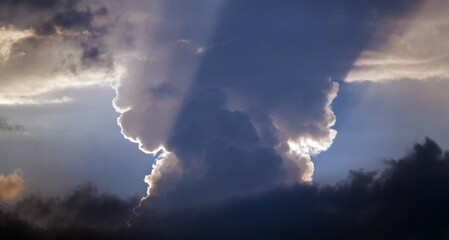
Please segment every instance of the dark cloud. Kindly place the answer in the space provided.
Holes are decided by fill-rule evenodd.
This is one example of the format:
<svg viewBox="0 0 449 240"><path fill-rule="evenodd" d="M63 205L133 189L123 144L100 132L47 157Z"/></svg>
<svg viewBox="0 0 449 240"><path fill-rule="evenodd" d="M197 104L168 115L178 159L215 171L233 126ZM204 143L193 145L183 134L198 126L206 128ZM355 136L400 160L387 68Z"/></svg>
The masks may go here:
<svg viewBox="0 0 449 240"><path fill-rule="evenodd" d="M103 229L115 228L124 226L126 222L132 215L131 208L138 203L138 199L134 198L125 201L120 199L115 196L99 192L96 187L90 184L85 184L76 188L74 191L62 198L43 198L38 195L31 195L24 198L16 203L12 211L22 219L35 225L45 228L64 228L68 226L73 227Z"/></svg>
<svg viewBox="0 0 449 240"><path fill-rule="evenodd" d="M43 14L52 16L55 12L62 11L69 11L75 7L82 0L1 0L0 5L2 8L0 12L0 22L14 20L20 26L26 26L23 24L26 24L28 19L31 15L25 16L19 16L27 12L30 14ZM36 24L49 17L50 16L45 16L40 19L33 19Z"/></svg>
<svg viewBox="0 0 449 240"><path fill-rule="evenodd" d="M422 144L416 144L411 152L401 159L385 161L389 168L381 172L359 170L350 172L347 179L333 186L295 185L257 193L251 196L232 198L224 202L186 206L168 211L148 206L144 210L140 207L139 214L131 222L133 226L125 227L124 222L128 220L135 200L121 200L111 195L100 193L90 185L80 187L64 198L46 198L31 196L23 199L10 210L0 211L0 235L6 239L75 239L80 236L86 239L242 239L432 239L447 239L449 235L449 192L449 152L443 152L437 144L429 139Z"/></svg>
<svg viewBox="0 0 449 240"><path fill-rule="evenodd" d="M84 10L77 9L75 4L72 8L64 8L64 10L55 14L50 20L42 24L42 26L37 26L38 32L43 35L54 34L55 32L55 27L61 27L62 29L66 29L84 31L90 31L91 34L100 35L106 31L104 27L97 27L93 25L94 17L104 17L108 15L108 10L104 7L99 8L92 12L92 10L88 7ZM53 31L44 32L46 31L39 32L42 30L46 30L49 26L53 26Z"/></svg>
<svg viewBox="0 0 449 240"><path fill-rule="evenodd" d="M213 207L202 206L201 210L196 209L183 211L173 211L167 221L152 217L151 211L141 214L134 223L137 228L152 224L152 220L165 228L159 236L167 236L202 239L367 239L446 239L449 235L449 208L447 204L449 197L449 153L441 150L437 144L427 138L424 144L416 144L411 152L402 159L386 161L389 166L384 172L351 171L347 179L334 186L326 186L322 187L302 185L281 188L247 198L235 199Z"/></svg>
<svg viewBox="0 0 449 240"><path fill-rule="evenodd" d="M11 124L8 120L7 118L0 116L0 133L1 131L10 132L19 132L24 130L24 126L17 124Z"/></svg>
<svg viewBox="0 0 449 240"><path fill-rule="evenodd" d="M67 2L67 4L72 4L78 0L65 1L55 0L1 0L0 3L1 5L16 6L29 6L29 7L42 10L47 9L52 9L58 6L63 2Z"/></svg>
<svg viewBox="0 0 449 240"><path fill-rule="evenodd" d="M9 7L25 7L30 8L34 10L41 10L39 11L48 10L53 10L63 8L70 9L83 0L0 0L0 5L6 6Z"/></svg>
<svg viewBox="0 0 449 240"><path fill-rule="evenodd" d="M93 19L93 14L89 11L81 11L72 10L65 12L54 15L53 22L56 26L61 26L61 27L70 29L71 28L79 27L84 29L90 27L90 25Z"/></svg>
<svg viewBox="0 0 449 240"><path fill-rule="evenodd" d="M285 173L282 167L282 158L271 148L274 146L263 146L255 128L250 122L248 114L240 111L230 111L225 108L227 102L224 92L217 90L210 90L190 100L178 117L182 120L173 129L174 136L167 146L170 149L175 149L177 158L182 159L179 164L182 171L181 176L172 176L177 178L176 190L172 192L165 192L170 196L161 196L165 201L186 203L192 200L199 200L203 201L226 198L231 194L238 194L273 187L282 183L285 178ZM166 185L162 181L170 181L162 177L161 182L155 181L155 188L151 190L156 195L164 195Z"/></svg>
<svg viewBox="0 0 449 240"><path fill-rule="evenodd" d="M85 59L96 59L100 56L100 52L98 48L93 47L88 49L83 53L82 58Z"/></svg>
<svg viewBox="0 0 449 240"><path fill-rule="evenodd" d="M24 198L18 202L12 207L5 207L5 210L0 210L0 236L5 239L57 239L61 238L70 239L77 239L81 238L86 239L115 239L122 235L126 227L126 223L133 215L132 209L138 202L138 198L132 198L125 200L119 198L113 195L101 193L91 184L85 184L76 188L74 191L62 198L48 198L37 195L31 195Z"/></svg>

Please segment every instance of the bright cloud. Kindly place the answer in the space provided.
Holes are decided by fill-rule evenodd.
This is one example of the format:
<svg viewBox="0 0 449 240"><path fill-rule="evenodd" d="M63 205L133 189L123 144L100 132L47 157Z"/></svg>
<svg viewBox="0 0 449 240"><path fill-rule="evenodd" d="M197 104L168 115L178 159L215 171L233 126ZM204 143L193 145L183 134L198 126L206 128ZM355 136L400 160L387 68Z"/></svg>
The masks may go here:
<svg viewBox="0 0 449 240"><path fill-rule="evenodd" d="M0 27L0 56L4 63L5 62L10 58L10 57L14 44L23 39L34 35L34 31L31 29L24 30L20 30L16 29L12 24L11 26L5 27L6 26ZM17 53L21 55L25 53Z"/></svg>
<svg viewBox="0 0 449 240"><path fill-rule="evenodd" d="M385 81L409 79L417 80L438 79L449 79L449 40L449 15L447 11L449 7L449 2L444 0L427 0L417 12L407 19L398 20L394 23L397 30L391 35L386 43L375 49L371 49L363 51L344 81L350 82L365 81L381 82Z"/></svg>

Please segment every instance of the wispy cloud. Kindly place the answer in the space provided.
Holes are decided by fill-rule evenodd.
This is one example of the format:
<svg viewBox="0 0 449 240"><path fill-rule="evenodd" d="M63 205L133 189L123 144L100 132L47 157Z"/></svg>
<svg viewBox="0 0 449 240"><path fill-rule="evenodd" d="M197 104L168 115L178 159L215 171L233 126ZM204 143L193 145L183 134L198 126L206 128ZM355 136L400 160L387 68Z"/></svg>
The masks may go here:
<svg viewBox="0 0 449 240"><path fill-rule="evenodd" d="M406 19L397 20L389 24L395 25L396 30L389 37L388 41L378 47L366 50L362 53L345 79L348 82L368 81L377 82L397 80L427 80L431 79L442 80L449 80L449 53L447 49L449 49L449 15L446 13L449 8L449 2L444 0L427 0L417 12Z"/></svg>

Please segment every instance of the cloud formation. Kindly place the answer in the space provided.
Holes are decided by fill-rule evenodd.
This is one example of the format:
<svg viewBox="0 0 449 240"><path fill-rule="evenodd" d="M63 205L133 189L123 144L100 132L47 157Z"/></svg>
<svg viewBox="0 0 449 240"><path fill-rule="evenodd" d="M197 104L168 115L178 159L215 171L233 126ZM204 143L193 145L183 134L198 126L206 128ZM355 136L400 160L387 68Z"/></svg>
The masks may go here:
<svg viewBox="0 0 449 240"><path fill-rule="evenodd" d="M3 1L0 16L5 44L1 51L4 60L0 68L0 105L63 103L73 101L63 90L111 83L117 93L113 103L116 110L121 114L118 120L125 138L138 143L141 150L157 157L154 167L145 179L149 186L148 193L159 195L168 204L183 198L198 201L222 200L235 195L243 195L284 184L311 182L314 170L312 157L329 148L336 136L335 119L331 105L338 92L338 83L333 81L343 79L359 54L373 38L375 30L387 19L401 18L417 1L405 4L401 1L349 1L339 4L324 0L311 4L300 1L273 3L269 1L201 1L195 4L156 0L150 1L133 1L125 12L118 3L95 1L32 1Z"/></svg>
<svg viewBox="0 0 449 240"><path fill-rule="evenodd" d="M444 228L436 223L434 232L429 233L420 222L413 222L422 232L405 232L403 228L391 229L392 225L381 225L382 231L370 231L376 224L405 218L403 212L410 213L420 201L428 201L425 189L407 187L421 182L446 187L447 179L441 176L442 183L427 177L447 170L447 156L430 139L423 145L417 145L411 155L392 164L389 170L380 175L373 172L354 171L347 180L335 187L310 186L314 169L312 157L329 148L337 132L332 128L336 120L331 105L338 92L338 80L344 79L358 57L375 40L383 43L394 29L385 24L402 18L418 1L348 1L341 3L323 0L312 3L305 1L202 1L194 5L172 1L137 2L115 22L116 30L111 29L104 23L118 7L112 3L107 9L97 5L91 8L81 1L42 1L42 5L23 0L2 2L13 14L2 16L15 27L6 26L0 30L9 36L1 56L6 56L0 93L5 104L64 102L70 98L54 98L46 94L61 89L100 85L110 77L117 92L113 105L121 115L118 121L126 138L139 144L140 149L157 157L151 173L145 177L149 196L141 201L131 228L125 228L125 220L129 220L135 200L122 200L111 195L100 193L91 186L84 186L63 198L46 198L31 196L0 213L1 235L19 234L23 240L37 235L43 238L151 238L256 238L262 236L269 238L298 236L320 239L331 236L351 238L393 238L409 234L444 234ZM399 205L395 199L406 200L419 195L418 203ZM416 211L416 218L433 219ZM24 14L33 16L25 20L16 17ZM397 198L389 199L388 195L399 191ZM380 26L387 26L382 33L375 32ZM437 201L428 204L444 207ZM16 80L25 76L24 84ZM24 230L17 233L17 225ZM430 167L424 161L431 161Z"/></svg>
<svg viewBox="0 0 449 240"><path fill-rule="evenodd" d="M61 198L56 197L50 198L45 198L35 194L28 195L16 203L11 211L24 220L39 227L46 228L59 228L74 227L98 229L113 229L124 226L128 219L132 218L132 209L137 203L137 198L132 198L125 200L120 199L113 195L99 192L96 187L88 183L79 186L72 192Z"/></svg>
<svg viewBox="0 0 449 240"><path fill-rule="evenodd" d="M92 3L88 6L82 1L64 0L66 1L2 1L0 15L0 41L2 45L0 52L0 76L1 80L0 89L0 105L62 103L70 101L69 96L54 97L50 95L56 91L60 91L69 88L77 88L89 86L102 86L113 80L118 74L114 67L112 58L106 49L103 37L107 31L108 24L103 22L109 13L105 8Z"/></svg>
<svg viewBox="0 0 449 240"><path fill-rule="evenodd" d="M16 169L12 174L6 175L0 174L0 201L3 200L8 199L12 199L18 196L24 188L24 180L21 175L21 171L20 169Z"/></svg>
<svg viewBox="0 0 449 240"><path fill-rule="evenodd" d="M449 46L447 39L449 38L449 16L446 11L449 7L449 3L444 0L426 0L419 9L416 10L414 14L404 19L398 19L389 23L395 28L385 43L378 46L373 46L363 51L344 81L350 82L367 81L379 82L397 80L445 80L449 79L449 71L447 67L449 63L449 54L447 50ZM381 32L385 29L381 28L376 31Z"/></svg>
<svg viewBox="0 0 449 240"><path fill-rule="evenodd" d="M234 198L222 203L190 206L166 211L156 208L146 208L138 217L131 221L131 227L125 227L124 220L130 216L132 207L137 200L122 200L110 195L98 192L94 187L87 185L78 188L73 192L62 198L43 198L36 195L25 198L10 209L0 211L0 236L9 238L32 239L120 239L243 239L324 239L328 238L343 239L444 239L448 238L449 210L447 204L449 197L447 190L449 186L449 152L445 152L432 140L426 139L424 143L415 145L407 155L399 159L385 161L388 166L383 172L378 172L358 170L350 172L347 179L333 186L317 186L297 184L260 192L252 196Z"/></svg>
<svg viewBox="0 0 449 240"><path fill-rule="evenodd" d="M141 23L153 30L144 33L134 30L130 48L146 53L144 57L123 62L128 74L117 85L117 96L114 101L115 108L122 113L118 121L125 137L138 144L143 151L155 155L156 161L150 174L144 179L149 185L148 194L157 195L152 201L166 205L199 201L223 200L230 196L243 195L284 184L312 181L314 167L311 158L330 147L337 132L332 128L336 119L330 106L338 91L338 83L331 80L342 80L364 48L375 38L381 41L390 33L388 29L380 36L375 36L375 30L389 19L400 19L419 1L405 3L401 1L349 1L339 4L324 0L311 4L294 1L274 3L270 1L219 1L215 2L203 1L195 5L177 3L170 1L152 1L146 16L127 20ZM207 46L207 50L199 55L197 46ZM149 41L137 42L138 37Z"/></svg>

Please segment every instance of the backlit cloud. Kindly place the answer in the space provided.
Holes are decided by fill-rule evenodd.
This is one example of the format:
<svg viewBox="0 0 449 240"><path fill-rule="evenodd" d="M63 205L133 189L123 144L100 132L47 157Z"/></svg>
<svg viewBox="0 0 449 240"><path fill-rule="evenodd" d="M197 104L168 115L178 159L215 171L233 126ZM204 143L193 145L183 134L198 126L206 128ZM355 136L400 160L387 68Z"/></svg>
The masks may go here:
<svg viewBox="0 0 449 240"><path fill-rule="evenodd" d="M243 195L284 184L311 183L314 170L313 157L329 148L337 134L333 128L336 119L331 106L340 85L331 79L343 79L368 42L372 40L379 23L392 19L400 18L408 9L399 0L386 7L381 4L351 1L340 5L314 3L306 7L294 2L273 3L267 8L267 2L244 3L237 1L200 1L197 5L168 1L152 1L129 11L137 13L132 17L124 18L127 22L140 23L124 30L130 36L122 40L121 53L116 55L127 74L115 84L117 95L113 104L121 115L118 120L125 138L138 143L141 150L156 157L156 161L149 175L144 178L149 185L147 204L176 205L199 201L220 200L239 194ZM282 32L277 24L279 20L283 22ZM151 62L145 59L158 59Z"/></svg>
<svg viewBox="0 0 449 240"><path fill-rule="evenodd" d="M389 36L386 43L374 48L363 51L346 78L346 82L367 81L380 82L385 81L409 79L410 80L428 80L430 79L445 80L449 79L449 50L449 40L449 15L447 11L449 7L449 2L444 0L426 0L416 12L406 19L399 19L389 23L395 27L395 31ZM381 26L378 32L383 32Z"/></svg>

